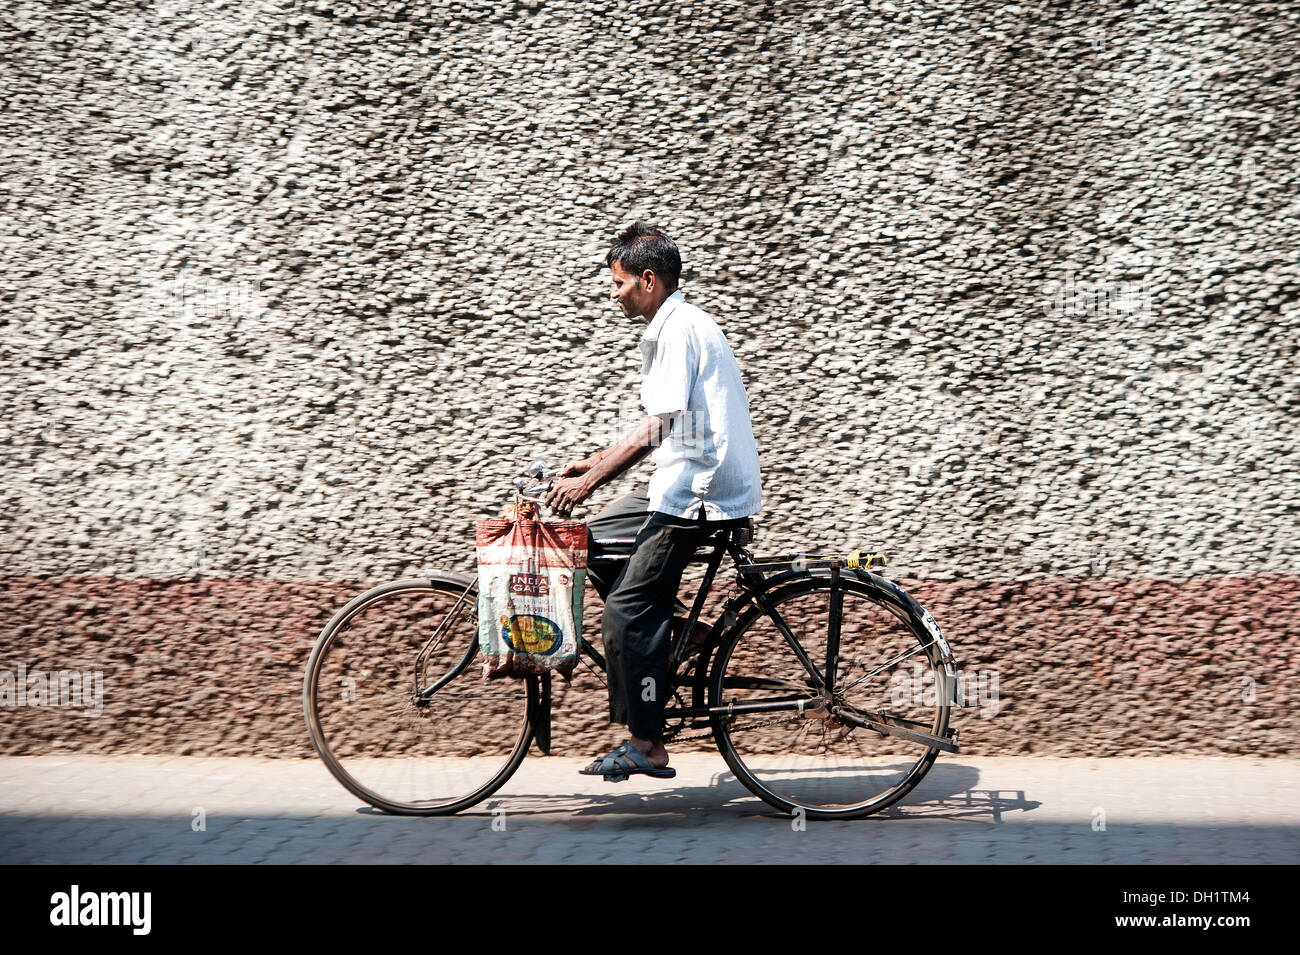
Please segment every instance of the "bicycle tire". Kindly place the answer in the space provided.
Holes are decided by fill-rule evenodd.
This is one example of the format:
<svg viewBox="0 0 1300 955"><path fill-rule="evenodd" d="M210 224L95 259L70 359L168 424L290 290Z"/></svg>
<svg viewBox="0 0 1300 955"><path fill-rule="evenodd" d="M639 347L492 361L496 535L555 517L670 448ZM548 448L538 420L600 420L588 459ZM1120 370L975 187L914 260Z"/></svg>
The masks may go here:
<svg viewBox="0 0 1300 955"><path fill-rule="evenodd" d="M755 795L785 813L803 812L808 819L857 818L884 810L908 794L930 769L940 750L926 743L844 725L830 717L828 708L794 713L752 714L712 717L714 736L722 756L738 780ZM840 579L843 596L843 619L835 687L860 714L882 710L917 724L916 729L945 737L955 681L943 658L949 653L942 639L930 633L917 605L892 583L863 574L845 574ZM815 683L770 617L754 602L721 637L710 672L709 706L720 706L815 695ZM830 577L811 571L764 594L819 669L823 671L831 586ZM910 676L900 667L912 660Z"/></svg>
<svg viewBox="0 0 1300 955"><path fill-rule="evenodd" d="M525 680L483 680L478 662L477 586L471 577L442 573L380 585L354 598L327 623L311 652L304 677L304 711L313 747L337 780L358 798L385 812L407 815L440 815L458 812L487 798L504 784L523 761L533 737L534 707ZM416 659L439 626L455 610L456 616L416 671ZM416 704L416 684L425 687L446 681L425 706Z"/></svg>

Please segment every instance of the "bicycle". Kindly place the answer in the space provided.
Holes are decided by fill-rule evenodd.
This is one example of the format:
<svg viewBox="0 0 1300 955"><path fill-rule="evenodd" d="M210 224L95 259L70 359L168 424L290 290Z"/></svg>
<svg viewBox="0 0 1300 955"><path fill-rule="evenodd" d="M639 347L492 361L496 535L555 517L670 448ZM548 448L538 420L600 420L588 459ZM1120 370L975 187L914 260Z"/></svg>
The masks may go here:
<svg viewBox="0 0 1300 955"><path fill-rule="evenodd" d="M671 651L672 697L665 711L665 741L713 738L728 767L750 792L785 813L802 812L808 818L856 818L881 811L898 802L920 782L941 751L958 753L958 733L949 727L950 707L960 704L954 654L932 616L896 583L870 570L878 554L752 556L753 525L716 531L692 560L706 568L685 624L674 635ZM304 684L304 712L314 748L340 783L361 800L391 814L438 815L459 812L491 796L514 774L534 742L543 754L550 754L550 676L486 681L480 677L476 578L458 573L434 572L377 586L351 600L326 624L309 657ZM691 640L724 556L731 557L738 592L728 597L702 643ZM614 568L630 554L632 539L594 540L589 563ZM514 503L540 502L550 485L514 480ZM606 660L584 639L580 655L604 673ZM540 482L554 476L538 461L525 476ZM912 676L899 668L911 660Z"/></svg>

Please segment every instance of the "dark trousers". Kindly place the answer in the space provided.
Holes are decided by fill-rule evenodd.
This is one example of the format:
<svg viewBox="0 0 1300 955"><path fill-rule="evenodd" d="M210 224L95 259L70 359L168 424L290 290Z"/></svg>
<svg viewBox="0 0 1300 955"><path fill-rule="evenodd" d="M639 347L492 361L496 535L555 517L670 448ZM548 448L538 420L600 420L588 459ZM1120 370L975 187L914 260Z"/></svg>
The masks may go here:
<svg viewBox="0 0 1300 955"><path fill-rule="evenodd" d="M685 566L707 537L721 528L741 525L746 520L704 521L702 506L698 519L688 519L646 510L650 501L644 492L623 496L587 523L591 538L635 537L631 555L612 580L598 568L589 569L588 578L606 603L602 619L602 633L607 663L611 722L626 724L632 736L657 742L662 741L663 711L666 705L672 614L685 608L676 598Z"/></svg>

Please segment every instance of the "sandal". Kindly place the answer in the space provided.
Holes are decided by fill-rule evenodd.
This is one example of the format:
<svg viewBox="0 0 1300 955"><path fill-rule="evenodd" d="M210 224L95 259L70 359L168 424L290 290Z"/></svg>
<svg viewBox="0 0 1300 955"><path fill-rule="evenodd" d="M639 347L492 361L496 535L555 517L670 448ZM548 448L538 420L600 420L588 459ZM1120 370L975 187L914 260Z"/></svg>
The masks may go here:
<svg viewBox="0 0 1300 955"><path fill-rule="evenodd" d="M655 767L649 761L648 757L629 742L625 742L607 755L600 757L578 772L585 775L601 775L606 782L625 782L631 775L641 773L657 778L675 778L676 770L672 767ZM630 760L633 765L627 766L620 759Z"/></svg>

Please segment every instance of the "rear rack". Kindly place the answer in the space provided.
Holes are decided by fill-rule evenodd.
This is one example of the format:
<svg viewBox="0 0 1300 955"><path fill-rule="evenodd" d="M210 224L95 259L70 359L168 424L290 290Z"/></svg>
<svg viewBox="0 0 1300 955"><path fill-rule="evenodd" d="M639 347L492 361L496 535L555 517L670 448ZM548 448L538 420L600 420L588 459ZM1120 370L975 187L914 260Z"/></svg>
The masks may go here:
<svg viewBox="0 0 1300 955"><path fill-rule="evenodd" d="M742 574L767 574L786 570L799 571L814 569L845 568L867 570L871 570L874 562L879 560L879 568L883 568L888 560L884 553L863 553L856 551L844 555L834 555L812 556L799 554L757 557L751 562L737 566L737 571Z"/></svg>

